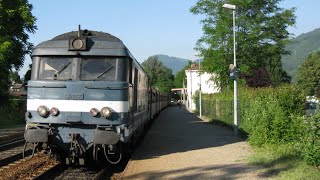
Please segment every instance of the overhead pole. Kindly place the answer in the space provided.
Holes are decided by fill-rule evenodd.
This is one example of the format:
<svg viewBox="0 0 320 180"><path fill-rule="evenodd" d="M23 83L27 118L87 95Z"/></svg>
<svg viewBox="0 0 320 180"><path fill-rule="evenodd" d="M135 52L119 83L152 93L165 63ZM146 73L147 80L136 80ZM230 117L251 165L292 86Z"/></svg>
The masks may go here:
<svg viewBox="0 0 320 180"><path fill-rule="evenodd" d="M237 80L236 73L237 75L236 55L236 36L235 29L236 31L235 20L235 16L236 6L231 4L225 4L221 7L226 8L232 10L233 14L233 49L234 57L233 55L234 63L235 72L234 83L234 135L237 136L238 136L238 120L239 122L238 115L238 108L237 85Z"/></svg>

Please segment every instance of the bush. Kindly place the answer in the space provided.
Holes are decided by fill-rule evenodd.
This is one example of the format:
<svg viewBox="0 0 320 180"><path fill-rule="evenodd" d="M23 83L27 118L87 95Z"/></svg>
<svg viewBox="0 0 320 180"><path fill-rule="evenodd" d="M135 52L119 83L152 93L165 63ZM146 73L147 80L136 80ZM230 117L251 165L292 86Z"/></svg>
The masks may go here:
<svg viewBox="0 0 320 180"><path fill-rule="evenodd" d="M248 139L251 144L259 147L263 146L282 147L286 147L291 154L300 155L305 159L308 164L319 166L320 164L320 113L307 119L304 117L305 111L305 97L293 86L288 85L283 87L271 88L260 88L256 89L248 88L240 88L238 92L239 93L238 100L239 114L240 118L239 125L240 130L241 130L248 134ZM228 125L233 127L233 91L228 91L218 94L203 95L202 104L203 114L208 117L213 121Z"/></svg>
<svg viewBox="0 0 320 180"><path fill-rule="evenodd" d="M306 129L305 134L303 138L302 149L302 155L308 164L318 166L320 166L320 114L316 114L316 115L311 117L311 118L306 119L305 124Z"/></svg>
<svg viewBox="0 0 320 180"><path fill-rule="evenodd" d="M249 134L249 142L258 146L268 143L281 143L290 141L299 138L301 133L298 125L302 120L301 118L297 118L303 113L305 104L304 100L294 86L284 86L277 88L240 88L238 92L239 124L239 128L246 133ZM202 103L203 114L208 117L213 121L219 121L230 126L233 126L233 91L228 91L223 93L210 95L202 95ZM196 94L195 99L197 110L198 108L198 94Z"/></svg>
<svg viewBox="0 0 320 180"><path fill-rule="evenodd" d="M0 128L4 128L11 127L23 124L25 123L25 117L24 117L26 109L26 100L24 99L10 99L6 102L0 105Z"/></svg>

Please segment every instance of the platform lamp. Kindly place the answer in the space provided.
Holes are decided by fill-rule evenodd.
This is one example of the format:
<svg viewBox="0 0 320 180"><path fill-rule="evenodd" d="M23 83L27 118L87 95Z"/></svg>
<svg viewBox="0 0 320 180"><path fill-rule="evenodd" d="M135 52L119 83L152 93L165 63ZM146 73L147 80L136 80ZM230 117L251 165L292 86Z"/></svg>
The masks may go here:
<svg viewBox="0 0 320 180"><path fill-rule="evenodd" d="M233 42L234 58L234 62L233 66L234 66L235 77L233 78L234 80L234 135L237 136L238 136L238 110L237 93L237 80L236 73L237 69L236 62L236 47L235 30L235 17L236 5L229 4L225 4L221 7L226 8L232 10L233 14Z"/></svg>

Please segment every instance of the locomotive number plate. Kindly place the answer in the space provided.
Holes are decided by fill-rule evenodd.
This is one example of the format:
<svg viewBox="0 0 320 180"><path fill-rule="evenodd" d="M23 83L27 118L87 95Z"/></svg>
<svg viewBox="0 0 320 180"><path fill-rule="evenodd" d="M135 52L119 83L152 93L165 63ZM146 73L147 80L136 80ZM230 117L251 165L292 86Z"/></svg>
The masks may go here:
<svg viewBox="0 0 320 180"><path fill-rule="evenodd" d="M76 100L80 100L84 99L84 95L82 94L65 94L65 99Z"/></svg>
<svg viewBox="0 0 320 180"><path fill-rule="evenodd" d="M66 112L65 115L67 117L77 117L81 116L81 112Z"/></svg>

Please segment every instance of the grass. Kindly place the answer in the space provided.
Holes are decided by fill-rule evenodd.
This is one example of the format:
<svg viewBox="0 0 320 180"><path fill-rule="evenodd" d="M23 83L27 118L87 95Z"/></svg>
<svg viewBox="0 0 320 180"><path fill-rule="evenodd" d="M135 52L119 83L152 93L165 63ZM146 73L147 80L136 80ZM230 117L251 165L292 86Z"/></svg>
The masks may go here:
<svg viewBox="0 0 320 180"><path fill-rule="evenodd" d="M265 178L280 179L280 180L284 179L320 179L320 169L306 164L303 159L298 156L293 145L281 145L279 146L265 146L260 148L256 148L253 154L247 159L249 164L256 165L262 167L259 174L261 178Z"/></svg>

